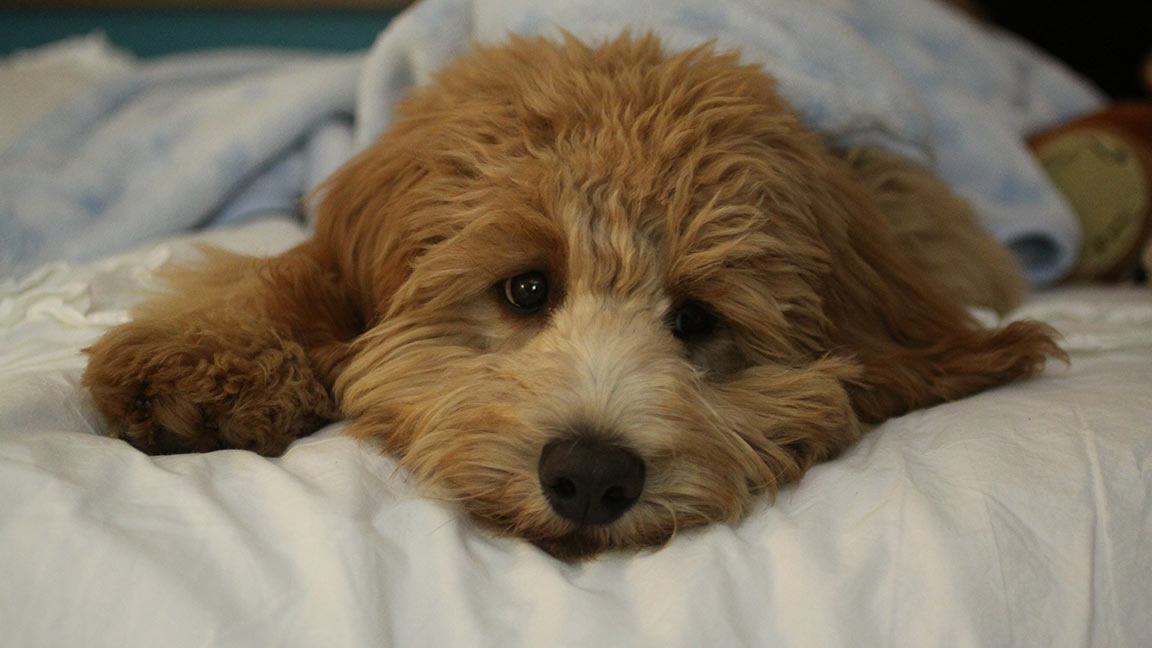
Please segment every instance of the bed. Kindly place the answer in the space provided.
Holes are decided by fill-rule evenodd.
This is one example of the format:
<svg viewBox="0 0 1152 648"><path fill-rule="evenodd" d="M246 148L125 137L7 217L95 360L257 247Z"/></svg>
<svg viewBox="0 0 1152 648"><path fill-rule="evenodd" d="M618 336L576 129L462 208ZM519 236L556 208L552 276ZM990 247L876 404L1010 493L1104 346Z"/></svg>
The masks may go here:
<svg viewBox="0 0 1152 648"><path fill-rule="evenodd" d="M387 121L388 83L364 87L360 58L282 52L210 53L195 63L164 61L141 82L142 63L91 36L0 61L0 98L0 211L28 205L60 220L25 230L22 265L10 258L0 281L0 646L764 646L1149 646L1152 642L1152 294L1146 286L1064 286L1041 289L1010 317L1046 320L1060 331L1070 364L1054 363L1042 377L896 418L878 427L838 459L819 466L741 523L682 532L662 548L565 564L522 541L488 536L450 503L430 499L386 456L341 434L339 422L294 444L278 459L237 451L150 457L104 435L104 425L79 383L86 345L128 316L128 308L156 284L155 271L169 261L193 258L200 242L256 254L274 254L307 237L308 221L294 208L300 194ZM15 191L40 181L29 168L96 153L65 136L108 137L128 171L154 139L126 144L133 133L168 134L175 150L203 116L159 91L186 83L189 69L203 88L207 70L276 79L284 64L327 85L291 133L265 133L232 153L230 172L196 173L204 148L187 148L140 187L126 182L99 199L124 206L158 194L136 212L125 207L98 224L80 219L76 205L117 170L95 177L66 165L40 194ZM424 3L377 42L377 49L429 36L418 29L456 0ZM408 84L435 70L440 60L420 57L407 60ZM160 129L165 107L186 112L179 128ZM126 107L134 111L121 130L101 130ZM467 40L440 17L438 35ZM228 199L205 206L196 200L215 191ZM274 100L296 86L265 86ZM247 102L259 94L233 83ZM57 149L28 144L46 136ZM213 96L227 115L232 104Z"/></svg>

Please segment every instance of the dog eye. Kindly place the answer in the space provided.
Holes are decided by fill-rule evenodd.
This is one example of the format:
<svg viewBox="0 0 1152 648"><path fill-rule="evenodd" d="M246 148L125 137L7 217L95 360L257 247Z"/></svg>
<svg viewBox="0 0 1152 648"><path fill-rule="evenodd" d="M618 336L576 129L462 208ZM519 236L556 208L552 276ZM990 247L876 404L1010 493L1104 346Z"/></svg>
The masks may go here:
<svg viewBox="0 0 1152 648"><path fill-rule="evenodd" d="M528 272L505 280L503 284L503 296L506 302L515 309L524 312L532 312L538 310L547 303L548 295L548 284L546 274L539 272Z"/></svg>
<svg viewBox="0 0 1152 648"><path fill-rule="evenodd" d="M674 335L679 339L686 340L698 338L710 334L715 327L716 319L706 306L698 302L689 301L682 304L671 313L670 324Z"/></svg>

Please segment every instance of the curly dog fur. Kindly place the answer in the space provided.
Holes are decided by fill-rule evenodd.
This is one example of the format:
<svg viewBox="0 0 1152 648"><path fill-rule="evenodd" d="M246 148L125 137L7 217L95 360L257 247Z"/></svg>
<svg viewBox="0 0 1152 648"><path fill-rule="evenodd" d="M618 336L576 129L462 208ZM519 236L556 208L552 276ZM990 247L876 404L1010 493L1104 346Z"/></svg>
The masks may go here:
<svg viewBox="0 0 1152 648"><path fill-rule="evenodd" d="M1009 255L977 228L967 206L926 170L879 152L835 153L804 127L761 70L706 47L666 56L656 38L625 35L594 48L577 41L519 40L466 55L405 102L392 129L335 174L319 191L315 237L278 257L258 259L211 251L204 266L173 271L170 292L154 298L93 346L84 380L115 435L153 454L241 447L272 456L331 418L348 417L350 434L379 445L442 497L455 499L481 523L565 557L664 543L681 528L741 518L753 502L853 443L869 424L1035 374L1058 350L1049 327L1030 321L983 329L968 314L970 304L1005 310L1015 305L1023 285Z"/></svg>

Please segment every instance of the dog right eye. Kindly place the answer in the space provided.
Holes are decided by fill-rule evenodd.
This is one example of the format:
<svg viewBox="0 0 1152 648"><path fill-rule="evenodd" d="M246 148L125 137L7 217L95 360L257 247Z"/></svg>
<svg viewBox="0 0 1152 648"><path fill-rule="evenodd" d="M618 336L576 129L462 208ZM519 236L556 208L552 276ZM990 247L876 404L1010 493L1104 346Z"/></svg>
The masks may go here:
<svg viewBox="0 0 1152 648"><path fill-rule="evenodd" d="M502 292L504 300L515 309L522 312L534 312L546 305L548 298L548 283L546 275L541 272L529 272L504 280Z"/></svg>
<svg viewBox="0 0 1152 648"><path fill-rule="evenodd" d="M698 339L706 336L712 332L716 325L716 318L706 306L698 302L689 301L680 305L670 316L670 324L673 334L678 338L685 341Z"/></svg>

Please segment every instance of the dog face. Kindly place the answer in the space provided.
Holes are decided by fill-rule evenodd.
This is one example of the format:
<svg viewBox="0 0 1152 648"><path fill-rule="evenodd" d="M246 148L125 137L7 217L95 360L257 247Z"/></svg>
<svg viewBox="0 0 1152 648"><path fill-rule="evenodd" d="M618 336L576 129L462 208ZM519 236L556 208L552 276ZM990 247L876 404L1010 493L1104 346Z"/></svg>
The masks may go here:
<svg viewBox="0 0 1152 648"><path fill-rule="evenodd" d="M406 103L395 128L336 175L324 189L317 236L338 253L342 277L371 326L354 344L334 390L356 436L376 439L411 471L491 528L531 540L557 556L580 557L608 549L662 544L680 529L742 516L760 493L771 492L855 440L866 423L1032 372L1051 349L1044 334L979 332L960 306L917 284L916 270L892 252L868 195L774 93L772 81L753 68L702 49L666 58L656 40L624 38L594 49L575 42L518 41L466 57ZM937 378L956 368L959 383Z"/></svg>

